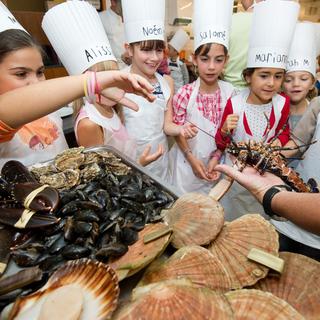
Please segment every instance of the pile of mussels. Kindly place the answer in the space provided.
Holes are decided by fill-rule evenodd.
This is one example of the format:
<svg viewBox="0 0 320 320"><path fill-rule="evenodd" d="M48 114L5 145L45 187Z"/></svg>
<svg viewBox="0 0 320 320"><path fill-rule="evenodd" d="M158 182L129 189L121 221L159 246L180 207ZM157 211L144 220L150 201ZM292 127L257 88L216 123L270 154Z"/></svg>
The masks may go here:
<svg viewBox="0 0 320 320"><path fill-rule="evenodd" d="M56 172L46 173L48 177L73 170L73 177L77 175L77 182L66 190L65 185L60 185L60 200L56 209L51 214L58 222L46 227L16 231L11 250L11 257L19 267L39 266L42 270L50 274L66 261L86 257L108 263L109 258L123 255L128 249L128 245L133 244L138 238L138 232L144 228L145 224L161 221L160 211L171 206L175 199L148 176L123 164L115 165L115 161L121 162L121 159L111 155L101 155L96 152L85 152L81 149L76 149L72 155L78 154L82 160L77 157L77 164L72 163L60 169L52 165L42 168L34 174L21 170L21 164L11 161L2 172L2 187L0 191L2 199L0 211L11 205L15 208L19 208L19 204L12 194L7 194L8 186L27 181L33 180L37 177L37 182L41 181L44 170ZM87 174L93 166L95 174L89 179ZM63 154L55 158L55 163L62 157L70 160L72 157L67 157ZM120 166L120 173L115 169ZM7 201L2 200L5 196Z"/></svg>

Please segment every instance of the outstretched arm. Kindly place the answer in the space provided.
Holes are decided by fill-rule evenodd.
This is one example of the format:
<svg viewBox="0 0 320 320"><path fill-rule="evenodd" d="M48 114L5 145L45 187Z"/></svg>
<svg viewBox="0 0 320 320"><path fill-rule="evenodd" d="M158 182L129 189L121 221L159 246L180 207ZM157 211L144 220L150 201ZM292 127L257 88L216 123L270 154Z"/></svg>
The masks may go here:
<svg viewBox="0 0 320 320"><path fill-rule="evenodd" d="M84 96L84 82L87 76L88 75L71 76L43 81L36 84L24 87L10 91L0 96L0 120L12 128L17 128L23 125L46 115L57 110L66 104L76 99ZM152 94L153 88L145 79L140 76L119 71L104 71L97 73L97 80L102 90L101 94L107 98L130 106L136 109L136 105L124 97L125 92L133 93L141 95L151 101L155 100ZM112 87L117 87L112 89L103 90Z"/></svg>
<svg viewBox="0 0 320 320"><path fill-rule="evenodd" d="M314 193L298 193L285 191L281 191L274 196L271 203L272 210L279 215L291 221L302 228L314 233L320 235L320 213L319 209L320 205L320 194ZM234 179L251 192L256 197L259 202L262 202L264 195L271 187L284 184L280 178L270 173L266 173L261 176L253 167L246 167L241 173L237 169L226 165L216 165L215 170L222 172Z"/></svg>

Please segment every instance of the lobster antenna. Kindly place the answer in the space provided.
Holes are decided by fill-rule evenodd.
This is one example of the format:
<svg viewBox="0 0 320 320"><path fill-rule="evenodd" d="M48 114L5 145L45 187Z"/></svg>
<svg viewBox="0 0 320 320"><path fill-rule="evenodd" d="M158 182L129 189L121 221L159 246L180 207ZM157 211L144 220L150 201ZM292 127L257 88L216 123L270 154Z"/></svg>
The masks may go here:
<svg viewBox="0 0 320 320"><path fill-rule="evenodd" d="M266 141L271 128L270 127L270 120L266 112L264 112L264 115L266 119L267 123L267 127L265 136L262 142L265 143Z"/></svg>
<svg viewBox="0 0 320 320"><path fill-rule="evenodd" d="M288 120L279 131L271 140L268 145L271 145L283 132L287 127L288 125Z"/></svg>

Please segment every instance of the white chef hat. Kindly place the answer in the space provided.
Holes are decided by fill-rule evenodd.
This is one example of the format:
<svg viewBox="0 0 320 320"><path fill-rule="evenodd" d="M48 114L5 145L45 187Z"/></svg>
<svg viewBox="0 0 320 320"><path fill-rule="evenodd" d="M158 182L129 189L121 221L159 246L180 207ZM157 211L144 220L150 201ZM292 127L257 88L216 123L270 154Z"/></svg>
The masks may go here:
<svg viewBox="0 0 320 320"><path fill-rule="evenodd" d="M125 28L126 42L129 43L133 43L141 41L152 40L164 40L165 31L165 0L122 0L122 5L124 24Z"/></svg>
<svg viewBox="0 0 320 320"><path fill-rule="evenodd" d="M292 41L286 69L287 72L298 71L305 71L309 72L316 77L316 47L315 40L316 42L315 29L315 24L308 22L299 22L296 26L294 36Z"/></svg>
<svg viewBox="0 0 320 320"><path fill-rule="evenodd" d="M189 40L189 36L183 29L179 29L172 38L169 43L177 52L180 52L187 43Z"/></svg>
<svg viewBox="0 0 320 320"><path fill-rule="evenodd" d="M316 56L319 56L320 54L320 23L315 23L314 26L315 26L316 40Z"/></svg>
<svg viewBox="0 0 320 320"><path fill-rule="evenodd" d="M0 32L1 32L12 29L18 29L27 32L15 18L5 5L0 1Z"/></svg>
<svg viewBox="0 0 320 320"><path fill-rule="evenodd" d="M85 1L74 0L65 2L50 9L45 15L42 22L42 27L57 54L70 75L75 75L80 74L95 64L104 61L111 60L116 61L111 49L108 39L97 11L94 7Z"/></svg>
<svg viewBox="0 0 320 320"><path fill-rule="evenodd" d="M194 7L193 21L194 43L194 50L196 51L201 45L209 43L216 43L224 45L227 49L229 46L229 35L231 23L231 19L233 10L233 0L194 0Z"/></svg>
<svg viewBox="0 0 320 320"><path fill-rule="evenodd" d="M300 7L298 3L292 1L276 0L267 0L257 3L254 8L249 44L248 58L247 63L247 68L267 67L280 68L285 69L291 43L294 33Z"/></svg>

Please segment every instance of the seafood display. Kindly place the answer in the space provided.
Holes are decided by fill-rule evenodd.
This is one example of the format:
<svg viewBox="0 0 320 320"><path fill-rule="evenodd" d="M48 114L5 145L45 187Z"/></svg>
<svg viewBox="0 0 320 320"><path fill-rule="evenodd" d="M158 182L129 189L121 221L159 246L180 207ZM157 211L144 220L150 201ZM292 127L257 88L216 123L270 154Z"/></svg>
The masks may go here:
<svg viewBox="0 0 320 320"><path fill-rule="evenodd" d="M260 320L271 320L275 319L280 320L304 320L305 318L301 315L289 304L283 300L277 297L272 294L264 292L257 290L238 290L227 293L226 295L232 307L234 313L235 319Z"/></svg>
<svg viewBox="0 0 320 320"><path fill-rule="evenodd" d="M280 252L280 256L285 262L285 267L281 277L269 275L264 279L260 280L254 287L254 288L265 291L270 292L274 295L286 301L307 319L314 320L319 319L320 311L320 276L319 278L320 263L312 259L302 255L286 252Z"/></svg>
<svg viewBox="0 0 320 320"><path fill-rule="evenodd" d="M229 223L226 223L216 239L212 242L208 248L212 255L226 268L227 273L231 280L231 289L240 289L246 286L253 285L260 279L264 278L267 274L269 269L261 264L251 261L247 257L252 248L256 248L276 256L278 256L279 244L278 239L278 235L274 227L260 215L254 214L248 214Z"/></svg>
<svg viewBox="0 0 320 320"><path fill-rule="evenodd" d="M141 320L148 319L152 320L165 319L188 319L192 320L201 319L213 319L230 320L234 319L232 310L227 300L223 295L206 288L193 288L188 282L179 280L162 282L143 287L135 291L134 296L134 300L128 305L118 311L115 315L114 320L120 320L124 319Z"/></svg>
<svg viewBox="0 0 320 320"><path fill-rule="evenodd" d="M216 201L207 196L199 194L188 193L188 194L181 196L170 209L161 211L164 217L164 221L171 227L173 231L172 244L175 248L179 248L190 245L205 245L214 240L222 228L224 221L224 212L222 206Z"/></svg>
<svg viewBox="0 0 320 320"><path fill-rule="evenodd" d="M81 320L90 319L102 320L103 319L109 319L117 306L119 294L119 289L117 277L113 269L104 264L90 260L83 259L78 261L68 263L62 268L56 271L49 279L46 285L36 292L26 297L19 298L15 303L8 318L20 320L27 319L77 319Z"/></svg>

